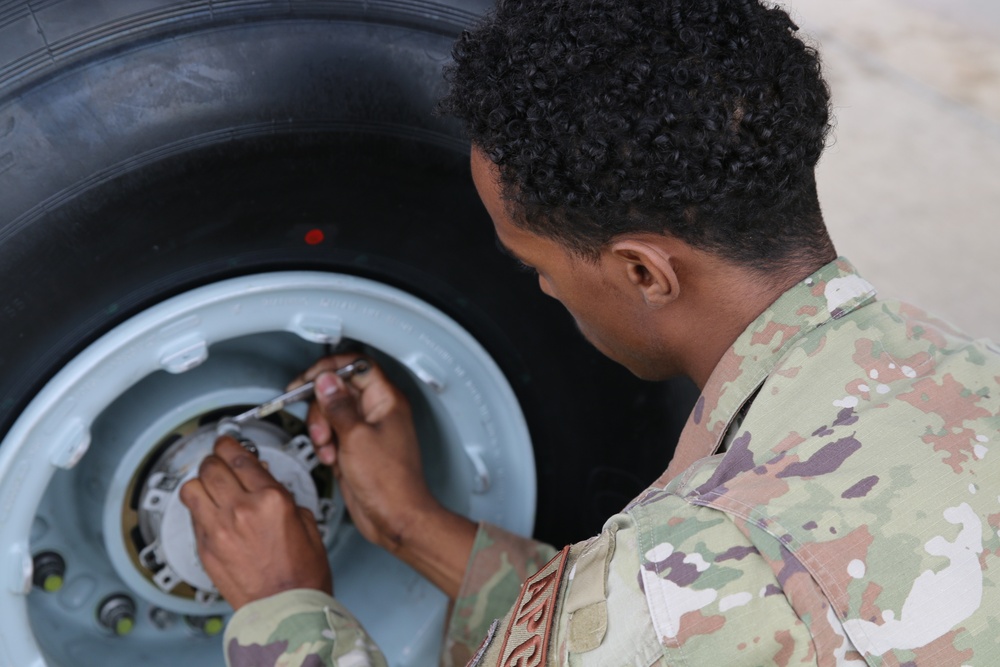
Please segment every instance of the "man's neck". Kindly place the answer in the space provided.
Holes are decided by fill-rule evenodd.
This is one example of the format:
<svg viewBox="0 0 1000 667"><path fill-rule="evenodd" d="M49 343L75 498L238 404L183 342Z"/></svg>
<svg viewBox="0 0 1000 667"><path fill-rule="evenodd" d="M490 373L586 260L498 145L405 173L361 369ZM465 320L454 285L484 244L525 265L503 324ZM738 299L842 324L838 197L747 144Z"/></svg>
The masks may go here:
<svg viewBox="0 0 1000 667"><path fill-rule="evenodd" d="M695 291L688 303L691 315L685 321L697 323L696 329L682 333L684 373L702 390L723 356L749 326L786 291L819 268L804 267L800 270L784 272L779 279L773 275L766 277L757 272L727 263L724 268L706 273L705 279L688 285L689 290Z"/></svg>

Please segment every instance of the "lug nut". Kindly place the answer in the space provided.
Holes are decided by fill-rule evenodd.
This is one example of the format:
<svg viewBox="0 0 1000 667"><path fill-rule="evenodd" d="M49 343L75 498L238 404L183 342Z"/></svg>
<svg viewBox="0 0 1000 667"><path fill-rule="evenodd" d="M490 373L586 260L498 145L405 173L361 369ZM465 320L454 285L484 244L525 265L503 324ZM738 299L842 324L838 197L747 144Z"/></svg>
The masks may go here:
<svg viewBox="0 0 1000 667"><path fill-rule="evenodd" d="M49 593L57 592L63 587L66 568L66 562L58 553L51 551L37 553L33 558L33 572L32 581L35 586Z"/></svg>
<svg viewBox="0 0 1000 667"><path fill-rule="evenodd" d="M175 622L176 618L175 614L165 609L158 607L152 607L149 612L149 617L151 621L157 628L162 630L170 627Z"/></svg>
<svg viewBox="0 0 1000 667"><path fill-rule="evenodd" d="M208 636L217 636L224 628L224 623L221 616L213 615L215 616L185 616L186 623L192 628Z"/></svg>
<svg viewBox="0 0 1000 667"><path fill-rule="evenodd" d="M134 601L128 596L124 594L115 594L103 599L98 608L97 615L99 623L117 636L127 636L134 628L136 607Z"/></svg>

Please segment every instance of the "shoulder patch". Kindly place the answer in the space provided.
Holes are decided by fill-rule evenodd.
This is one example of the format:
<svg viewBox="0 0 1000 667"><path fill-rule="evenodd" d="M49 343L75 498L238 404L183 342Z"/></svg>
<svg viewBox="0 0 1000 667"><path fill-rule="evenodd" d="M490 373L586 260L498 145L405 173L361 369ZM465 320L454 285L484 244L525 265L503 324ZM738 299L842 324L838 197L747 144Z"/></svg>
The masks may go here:
<svg viewBox="0 0 1000 667"><path fill-rule="evenodd" d="M500 653L501 659L499 664L504 667L545 665L556 601L569 550L568 545L524 583L512 613Z"/></svg>

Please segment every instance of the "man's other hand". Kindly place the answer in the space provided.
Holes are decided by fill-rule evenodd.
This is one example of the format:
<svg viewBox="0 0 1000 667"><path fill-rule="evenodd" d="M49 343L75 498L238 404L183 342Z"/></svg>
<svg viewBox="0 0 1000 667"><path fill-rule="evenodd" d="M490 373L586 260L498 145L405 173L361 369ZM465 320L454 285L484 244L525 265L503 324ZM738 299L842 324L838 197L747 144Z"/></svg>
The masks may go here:
<svg viewBox="0 0 1000 667"><path fill-rule="evenodd" d="M182 486L180 497L191 512L200 557L206 572L224 598L237 610L245 604L288 590L306 588L332 593L332 579L325 547L311 512L296 505L290 493L249 453L231 437L225 436L215 441L214 454L205 458L200 467L199 476Z"/></svg>

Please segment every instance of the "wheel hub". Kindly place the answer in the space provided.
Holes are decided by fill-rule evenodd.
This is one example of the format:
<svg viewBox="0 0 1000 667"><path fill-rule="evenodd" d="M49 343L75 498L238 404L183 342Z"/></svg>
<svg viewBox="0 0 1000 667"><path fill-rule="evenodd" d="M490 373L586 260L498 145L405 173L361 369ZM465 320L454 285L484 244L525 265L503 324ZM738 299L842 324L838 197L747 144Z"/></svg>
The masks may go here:
<svg viewBox="0 0 1000 667"><path fill-rule="evenodd" d="M143 484L138 505L138 527L144 545L138 555L139 564L162 591L172 594L176 589L184 598L192 594L195 600L208 603L217 598L217 591L205 571L198 556L190 512L180 499L180 487L197 475L202 460L211 453L217 435L215 424L206 424L169 446L156 460ZM330 497L320 497L315 480L310 476L318 463L311 440L305 435L291 437L282 429L270 423L254 420L242 425L242 434L257 446L260 459L272 474L292 495L296 504L309 510L314 516L322 533L326 534L330 528L327 522L333 514L334 504Z"/></svg>

